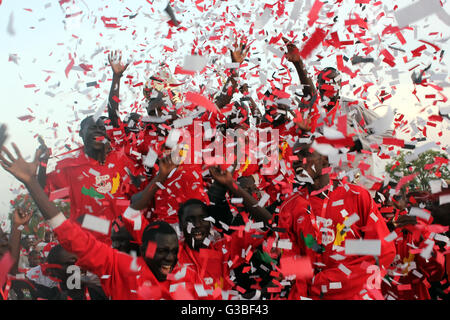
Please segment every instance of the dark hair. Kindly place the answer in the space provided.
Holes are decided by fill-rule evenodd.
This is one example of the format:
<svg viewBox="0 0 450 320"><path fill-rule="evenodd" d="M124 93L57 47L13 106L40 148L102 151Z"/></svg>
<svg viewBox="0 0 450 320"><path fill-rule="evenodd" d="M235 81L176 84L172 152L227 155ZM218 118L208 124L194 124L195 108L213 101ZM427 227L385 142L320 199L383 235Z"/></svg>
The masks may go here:
<svg viewBox="0 0 450 320"><path fill-rule="evenodd" d="M66 250L59 244L55 246L49 251L47 258L47 263L52 264L60 264L61 262L61 256Z"/></svg>
<svg viewBox="0 0 450 320"><path fill-rule="evenodd" d="M333 67L327 67L323 69L318 75L317 81L320 82L324 82L323 76L325 76L323 75L329 71L334 72L338 74L339 74L338 70Z"/></svg>
<svg viewBox="0 0 450 320"><path fill-rule="evenodd" d="M184 214L185 208L191 205L197 205L201 207L205 212L209 213L208 206L202 201L198 199L190 199L185 202L181 204L178 210L178 216L180 224L182 220L182 215Z"/></svg>
<svg viewBox="0 0 450 320"><path fill-rule="evenodd" d="M94 120L92 115L90 116L88 116L81 121L80 126L80 134L87 125L89 120L91 119Z"/></svg>
<svg viewBox="0 0 450 320"><path fill-rule="evenodd" d="M164 221L155 221L148 225L144 230L142 237L142 244L145 248L149 241L155 241L157 233L158 234L169 234L167 235L173 234L177 236L177 234L173 227L168 223Z"/></svg>

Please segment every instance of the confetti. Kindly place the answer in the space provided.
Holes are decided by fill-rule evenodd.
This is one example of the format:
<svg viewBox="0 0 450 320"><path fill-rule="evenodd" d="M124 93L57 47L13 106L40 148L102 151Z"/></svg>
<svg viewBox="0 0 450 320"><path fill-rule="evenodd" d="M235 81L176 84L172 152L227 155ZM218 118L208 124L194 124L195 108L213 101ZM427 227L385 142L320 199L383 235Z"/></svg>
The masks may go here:
<svg viewBox="0 0 450 320"><path fill-rule="evenodd" d="M379 240L355 240L347 239L349 240L345 240L345 254L348 255L368 255L379 256L381 252L381 241Z"/></svg>
<svg viewBox="0 0 450 320"><path fill-rule="evenodd" d="M83 219L82 227L89 230L98 232L106 235L109 234L110 228L110 221L105 219L100 218L89 214L86 214Z"/></svg>
<svg viewBox="0 0 450 320"><path fill-rule="evenodd" d="M297 257L282 257L280 260L280 269L284 276L295 275L297 279L307 279L312 278L313 274L313 270L311 262L308 257Z"/></svg>

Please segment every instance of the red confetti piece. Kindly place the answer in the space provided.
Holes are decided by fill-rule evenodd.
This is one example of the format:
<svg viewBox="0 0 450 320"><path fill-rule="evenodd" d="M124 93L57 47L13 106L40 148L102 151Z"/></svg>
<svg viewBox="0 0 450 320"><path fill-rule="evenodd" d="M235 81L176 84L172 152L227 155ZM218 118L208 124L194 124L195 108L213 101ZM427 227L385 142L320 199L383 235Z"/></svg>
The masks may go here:
<svg viewBox="0 0 450 320"><path fill-rule="evenodd" d="M404 141L403 139L389 138L383 138L383 144L386 145L396 145L394 146L404 147Z"/></svg>
<svg viewBox="0 0 450 320"><path fill-rule="evenodd" d="M300 52L300 56L304 59L306 59L312 52L317 46L319 46L322 41L323 41L327 34L323 29L317 28L306 43L305 44Z"/></svg>
<svg viewBox="0 0 450 320"><path fill-rule="evenodd" d="M22 121L30 120L30 122L36 118L30 115L24 115L26 116L21 116L17 118Z"/></svg>
<svg viewBox="0 0 450 320"><path fill-rule="evenodd" d="M313 25L318 18L318 15L323 5L322 1L316 0L308 14L308 25L311 26Z"/></svg>
<svg viewBox="0 0 450 320"><path fill-rule="evenodd" d="M313 270L311 262L308 257L285 257L280 259L280 266L281 272L285 275L296 275L297 279L305 279L312 278L313 274Z"/></svg>
<svg viewBox="0 0 450 320"><path fill-rule="evenodd" d="M410 175L401 178L396 187L395 191L398 192L402 187L404 185L413 180L418 174L418 173Z"/></svg>
<svg viewBox="0 0 450 320"><path fill-rule="evenodd" d="M145 254L146 257L152 259L154 256L157 248L157 244L155 242L149 241L147 247Z"/></svg>
<svg viewBox="0 0 450 320"><path fill-rule="evenodd" d="M54 191L50 193L49 198L50 201L53 201L57 199L61 199L65 198L69 196L69 187L64 188L60 189Z"/></svg>
<svg viewBox="0 0 450 320"><path fill-rule="evenodd" d="M65 70L66 79L67 77L68 79L68 75L71 69L73 68L74 64L74 60L69 53L69 57L70 61Z"/></svg>
<svg viewBox="0 0 450 320"><path fill-rule="evenodd" d="M204 107L208 110L214 113L218 113L219 111L214 103L212 102L207 98L202 95L192 92L187 92L185 95L186 100L190 101L194 104L199 105Z"/></svg>

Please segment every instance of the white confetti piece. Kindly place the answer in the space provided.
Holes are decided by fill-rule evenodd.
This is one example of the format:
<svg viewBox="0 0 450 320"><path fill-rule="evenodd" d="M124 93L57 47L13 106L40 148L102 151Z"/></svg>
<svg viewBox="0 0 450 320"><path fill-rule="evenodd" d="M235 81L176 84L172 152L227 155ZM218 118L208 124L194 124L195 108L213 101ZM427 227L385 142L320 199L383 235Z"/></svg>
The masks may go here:
<svg viewBox="0 0 450 320"><path fill-rule="evenodd" d="M144 158L143 164L148 167L150 168L153 167L156 162L157 158L157 154L154 150L150 148L148 153Z"/></svg>
<svg viewBox="0 0 450 320"><path fill-rule="evenodd" d="M427 183L429 183L431 189L431 193L437 193L441 192L442 188L442 184L441 180L431 180Z"/></svg>
<svg viewBox="0 0 450 320"><path fill-rule="evenodd" d="M402 28L406 27L433 14L437 14L440 20L449 26L450 26L450 17L446 14L444 10L440 5L440 0L421 0L414 3L407 7L398 10L394 12L399 27Z"/></svg>
<svg viewBox="0 0 450 320"><path fill-rule="evenodd" d="M89 214L86 214L83 219L82 228L83 228L101 233L106 235L109 234L110 226L110 221L105 219L100 218Z"/></svg>
<svg viewBox="0 0 450 320"><path fill-rule="evenodd" d="M196 55L188 55L190 56L185 56L184 61L183 69L186 70L198 72L202 71L204 69L208 62L208 58L204 56Z"/></svg>
<svg viewBox="0 0 450 320"><path fill-rule="evenodd" d="M387 242L390 242L394 240L398 237L397 233L394 231L392 232L387 236L383 239Z"/></svg>
<svg viewBox="0 0 450 320"><path fill-rule="evenodd" d="M95 176L99 176L100 174L99 172L91 168L90 168L88 172L92 175Z"/></svg>
<svg viewBox="0 0 450 320"><path fill-rule="evenodd" d="M340 212L343 218L344 216L344 219L347 215L348 217L348 212L344 209L343 208Z"/></svg>
<svg viewBox="0 0 450 320"><path fill-rule="evenodd" d="M332 207L339 206L343 205L344 203L343 199L337 201L335 201L332 203ZM342 214L342 211L341 212Z"/></svg>
<svg viewBox="0 0 450 320"><path fill-rule="evenodd" d="M342 271L342 272L348 276L351 274L351 270L346 267L342 264L339 264L338 269Z"/></svg>
<svg viewBox="0 0 450 320"><path fill-rule="evenodd" d="M378 218L375 213L372 212L370 215L370 218L374 220L376 223L378 220Z"/></svg>
<svg viewBox="0 0 450 320"><path fill-rule="evenodd" d="M292 242L288 239L280 239L277 244L277 247L281 249L285 249L290 250L292 249Z"/></svg>
<svg viewBox="0 0 450 320"><path fill-rule="evenodd" d="M349 227L355 223L356 222L360 220L360 218L357 213L355 213L353 214L344 221L344 225L347 227Z"/></svg>
<svg viewBox="0 0 450 320"><path fill-rule="evenodd" d="M416 216L425 220L428 220L430 217L430 213L423 209L415 207L412 207L409 212L409 215L412 216Z"/></svg>
<svg viewBox="0 0 450 320"><path fill-rule="evenodd" d="M341 282L330 282L329 285L329 289L341 289L342 287L342 286Z"/></svg>
<svg viewBox="0 0 450 320"><path fill-rule="evenodd" d="M381 252L381 241L379 240L352 240L350 239L345 241L345 254L348 255L368 255L379 256Z"/></svg>
<svg viewBox="0 0 450 320"><path fill-rule="evenodd" d="M15 36L16 33L14 27L14 16L12 11L9 17L9 20L7 28L7 33L11 36Z"/></svg>

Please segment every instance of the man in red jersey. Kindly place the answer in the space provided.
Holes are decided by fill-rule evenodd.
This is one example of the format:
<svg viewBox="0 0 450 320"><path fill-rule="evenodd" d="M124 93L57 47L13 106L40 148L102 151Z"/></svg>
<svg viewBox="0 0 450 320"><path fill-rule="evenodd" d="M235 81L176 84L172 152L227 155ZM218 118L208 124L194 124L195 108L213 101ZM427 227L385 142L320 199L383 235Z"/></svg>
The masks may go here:
<svg viewBox="0 0 450 320"><path fill-rule="evenodd" d="M70 219L76 221L86 214L92 215L112 222L127 206L130 195L136 192L137 188L131 183L131 175L137 175L136 165L121 149L117 150L112 149L106 137L105 125L101 117L95 121L94 116L89 116L80 123L80 133L84 146L73 156L63 159L58 162L54 171L46 175L41 173L47 169L41 165L39 174L45 181L40 182L52 199L52 193L65 188L64 196L70 198ZM111 243L109 234L103 234L96 231L95 236L107 244Z"/></svg>
<svg viewBox="0 0 450 320"><path fill-rule="evenodd" d="M306 184L281 206L279 217L279 227L284 228L293 246L292 250L284 253L291 255L309 256L314 266L314 276L308 283L303 279L298 280L290 294L290 299L298 299L302 297L309 297L315 299L377 299L382 298L379 288L369 279L373 269L382 271L390 265L395 255L395 246L383 239L390 233L368 191L358 186L331 179L328 169L329 165L327 157L312 149L310 143L297 143L294 147L294 153L298 158L293 162L297 177ZM369 243L376 248L368 249ZM355 244L354 240L362 240Z"/></svg>
<svg viewBox="0 0 450 320"><path fill-rule="evenodd" d="M77 265L95 274L100 278L103 290L112 299L172 299L177 297L181 290L170 292L171 286L174 282L167 277L172 271L177 262L177 258L179 247L176 232L166 222L156 222L147 226L142 236L141 257L134 257L118 251L98 240L91 234L82 229L78 224L65 218L48 198L38 181L36 172L39 165L39 158L41 150L37 151L34 161L28 163L22 157L18 148L13 144L17 157L16 159L6 148L1 149L7 157L0 155L0 161L3 168L24 184L46 220L53 229L57 238L64 249L77 256ZM183 292L183 297L193 297L190 293Z"/></svg>

